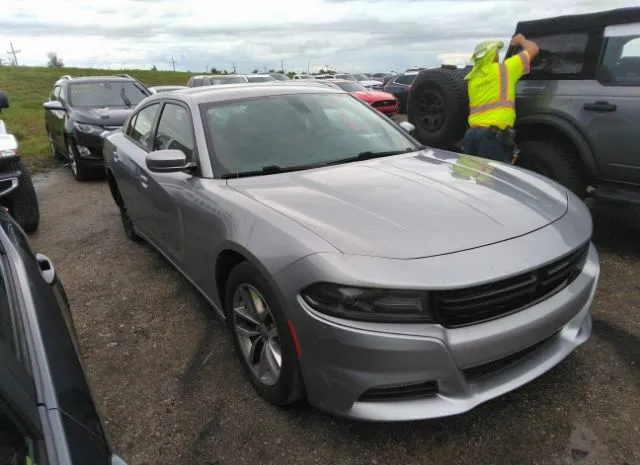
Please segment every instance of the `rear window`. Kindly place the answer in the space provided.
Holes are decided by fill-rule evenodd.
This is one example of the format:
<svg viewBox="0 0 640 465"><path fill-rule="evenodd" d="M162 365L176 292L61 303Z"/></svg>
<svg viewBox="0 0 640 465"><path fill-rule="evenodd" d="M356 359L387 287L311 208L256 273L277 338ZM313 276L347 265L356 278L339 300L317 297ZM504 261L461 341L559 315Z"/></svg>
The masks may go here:
<svg viewBox="0 0 640 465"><path fill-rule="evenodd" d="M250 83L251 82L267 82L276 81L276 79L270 76L249 76L247 77Z"/></svg>
<svg viewBox="0 0 640 465"><path fill-rule="evenodd" d="M232 84L239 83L243 83L246 81L242 77L238 76L215 76L211 77L206 78L208 82L205 84L212 85Z"/></svg>
<svg viewBox="0 0 640 465"><path fill-rule="evenodd" d="M406 75L401 75L397 77L394 81L394 83L406 85L411 85L415 79L417 75L417 74L410 75L404 74Z"/></svg>
<svg viewBox="0 0 640 465"><path fill-rule="evenodd" d="M362 85L357 82L336 82L335 84L343 90L347 92L349 92L366 91L367 89Z"/></svg>

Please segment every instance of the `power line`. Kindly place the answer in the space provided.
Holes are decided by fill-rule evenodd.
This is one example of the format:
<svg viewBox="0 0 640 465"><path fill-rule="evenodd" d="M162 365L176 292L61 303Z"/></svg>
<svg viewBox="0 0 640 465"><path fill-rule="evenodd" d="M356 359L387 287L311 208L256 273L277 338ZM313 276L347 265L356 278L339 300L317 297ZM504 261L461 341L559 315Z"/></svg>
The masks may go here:
<svg viewBox="0 0 640 465"><path fill-rule="evenodd" d="M7 55L8 54L13 56L13 60L12 58L11 62L14 66L18 66L17 56L16 55L22 51L20 50L15 50L12 42L10 42L11 50L12 51L7 51Z"/></svg>

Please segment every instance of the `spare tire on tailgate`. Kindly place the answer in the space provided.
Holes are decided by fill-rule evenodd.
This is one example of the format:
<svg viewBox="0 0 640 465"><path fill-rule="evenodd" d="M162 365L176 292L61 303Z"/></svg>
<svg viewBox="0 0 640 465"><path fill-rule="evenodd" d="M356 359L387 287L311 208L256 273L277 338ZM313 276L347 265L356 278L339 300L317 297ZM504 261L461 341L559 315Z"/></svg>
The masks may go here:
<svg viewBox="0 0 640 465"><path fill-rule="evenodd" d="M444 148L450 148L463 139L466 130L469 113L469 105L467 89L467 84L464 77L468 71L467 69L442 68L424 70L420 73L412 84L408 99L408 121L415 126L415 137L422 143L431 147Z"/></svg>

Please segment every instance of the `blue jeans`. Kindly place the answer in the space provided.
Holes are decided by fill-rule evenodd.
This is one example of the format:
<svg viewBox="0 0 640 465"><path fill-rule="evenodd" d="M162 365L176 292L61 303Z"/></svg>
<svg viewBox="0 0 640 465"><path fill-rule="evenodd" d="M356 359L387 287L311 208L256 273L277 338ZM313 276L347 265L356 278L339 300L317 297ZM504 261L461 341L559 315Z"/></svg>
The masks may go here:
<svg viewBox="0 0 640 465"><path fill-rule="evenodd" d="M488 129L478 127L468 128L463 140L463 154L472 155L507 163L511 163L513 149L504 145L500 139L496 137L491 137Z"/></svg>

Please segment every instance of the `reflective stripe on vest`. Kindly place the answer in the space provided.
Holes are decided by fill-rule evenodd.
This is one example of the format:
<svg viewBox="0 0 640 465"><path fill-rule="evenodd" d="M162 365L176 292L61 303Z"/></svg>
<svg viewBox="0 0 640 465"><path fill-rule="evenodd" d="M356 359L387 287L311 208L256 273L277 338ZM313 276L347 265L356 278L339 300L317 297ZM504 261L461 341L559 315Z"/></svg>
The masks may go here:
<svg viewBox="0 0 640 465"><path fill-rule="evenodd" d="M508 70L505 64L499 64L499 79L500 83L499 90L499 99L492 102L470 107L470 115L474 115L480 113L491 110L504 108L515 109L515 102L508 99L508 85L509 81Z"/></svg>

